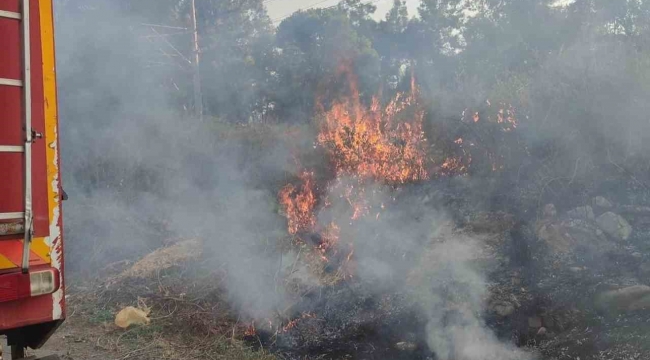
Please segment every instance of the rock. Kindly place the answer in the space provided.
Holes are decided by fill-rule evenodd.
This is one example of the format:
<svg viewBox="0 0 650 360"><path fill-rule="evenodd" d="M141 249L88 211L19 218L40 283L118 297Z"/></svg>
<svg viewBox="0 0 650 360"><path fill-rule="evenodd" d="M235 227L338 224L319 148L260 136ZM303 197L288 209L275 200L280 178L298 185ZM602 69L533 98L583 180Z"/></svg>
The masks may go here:
<svg viewBox="0 0 650 360"><path fill-rule="evenodd" d="M513 215L505 212L479 212L478 214L472 215L466 225L466 228L472 231L482 233L500 233L512 229L515 223Z"/></svg>
<svg viewBox="0 0 650 360"><path fill-rule="evenodd" d="M601 230L592 222L581 220L575 220L564 224L566 233L575 241L575 244L585 248L588 248L600 253L612 250L615 244L606 238Z"/></svg>
<svg viewBox="0 0 650 360"><path fill-rule="evenodd" d="M513 304L503 301L505 302L498 302L491 304L490 309L493 312L502 317L506 317L513 314L515 311L515 307Z"/></svg>
<svg viewBox="0 0 650 360"><path fill-rule="evenodd" d="M593 221L575 219L568 221L557 221L543 220L538 223L536 228L537 230L536 234L539 240L543 241L553 255L570 256L579 250L583 255L591 257L596 256L601 256L616 248L616 244L607 238ZM565 265L569 267L575 266L570 258L565 258Z"/></svg>
<svg viewBox="0 0 650 360"><path fill-rule="evenodd" d="M650 286L642 285L635 285L616 290L607 291L597 296L596 303L597 307L602 310L609 311L620 312L633 311L645 309L650 309Z"/></svg>
<svg viewBox="0 0 650 360"><path fill-rule="evenodd" d="M545 327L540 327L538 331L537 330L537 335L540 336L541 336L545 335L547 331Z"/></svg>
<svg viewBox="0 0 650 360"><path fill-rule="evenodd" d="M566 253L570 251L573 247L573 240L564 227L558 224L549 223L543 225L538 228L537 234L538 238L546 243L551 248L554 253Z"/></svg>
<svg viewBox="0 0 650 360"><path fill-rule="evenodd" d="M534 329L542 328L542 322L541 318L537 317L529 317L528 320L528 326L531 328L536 328Z"/></svg>
<svg viewBox="0 0 650 360"><path fill-rule="evenodd" d="M548 315L543 316L542 319L542 321L545 329L546 328L552 329L556 326L556 322L553 316L546 314Z"/></svg>
<svg viewBox="0 0 650 360"><path fill-rule="evenodd" d="M624 205L619 208L618 211L622 213L627 214L639 216L650 216L650 207L648 206L625 205Z"/></svg>
<svg viewBox="0 0 650 360"><path fill-rule="evenodd" d="M586 206L578 207L574 209L567 212L567 215L572 218L576 219L589 220L594 220L595 218L594 212L592 207L588 205Z"/></svg>
<svg viewBox="0 0 650 360"><path fill-rule="evenodd" d="M601 196L596 196L593 200L593 204L596 208L603 209L609 209L613 206L611 202L607 199Z"/></svg>
<svg viewBox="0 0 650 360"><path fill-rule="evenodd" d="M543 217L546 219L551 219L556 217L557 215L557 211L554 204L546 204L543 210Z"/></svg>
<svg viewBox="0 0 650 360"><path fill-rule="evenodd" d="M630 224L623 218L619 215L612 212L606 212L597 218L596 221L599 228L607 234L612 237L619 240L627 240L630 236L632 232L632 228Z"/></svg>
<svg viewBox="0 0 650 360"><path fill-rule="evenodd" d="M395 344L395 346L398 350L403 351L407 351L411 352L416 350L417 349L417 345L415 343L403 341Z"/></svg>

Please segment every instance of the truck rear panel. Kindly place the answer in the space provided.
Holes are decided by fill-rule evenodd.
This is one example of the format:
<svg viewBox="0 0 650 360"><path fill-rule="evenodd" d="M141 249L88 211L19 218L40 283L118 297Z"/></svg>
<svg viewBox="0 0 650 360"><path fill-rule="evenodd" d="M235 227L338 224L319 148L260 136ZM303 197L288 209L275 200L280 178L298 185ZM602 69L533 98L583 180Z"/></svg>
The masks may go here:
<svg viewBox="0 0 650 360"><path fill-rule="evenodd" d="M0 5L0 245L0 333L16 333L21 328L56 322L64 318L63 248L61 210L61 193L58 152L58 129L52 0L1 0ZM32 230L33 237L29 249L29 273L50 269L57 279L58 290L50 294L34 296L33 275L31 294L25 295L22 286L29 285L29 274L22 271L25 228ZM30 226L23 216L30 207L33 215ZM30 109L31 133L26 128L26 115ZM29 29L24 28L25 18L29 19ZM30 9L25 17L25 4ZM31 161L30 172L25 168ZM22 59L29 58L28 66ZM35 138L27 144L30 135ZM29 183L32 191L27 191Z"/></svg>

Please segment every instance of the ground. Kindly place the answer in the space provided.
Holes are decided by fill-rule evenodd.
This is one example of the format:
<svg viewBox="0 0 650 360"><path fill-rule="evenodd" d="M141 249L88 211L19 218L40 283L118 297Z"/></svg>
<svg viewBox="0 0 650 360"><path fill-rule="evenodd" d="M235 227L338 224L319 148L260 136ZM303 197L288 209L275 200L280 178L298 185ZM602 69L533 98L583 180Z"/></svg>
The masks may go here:
<svg viewBox="0 0 650 360"><path fill-rule="evenodd" d="M200 331L172 331L164 323L163 319L155 320L148 326L132 327L126 330L118 328L114 323L116 308L102 308L96 299L88 297L87 293L72 293L68 296L68 315L66 321L41 349L29 352L28 355L42 356L55 354L60 356L62 360L89 360L93 359L112 360L124 360L128 359L149 360L225 359L232 360L273 360L271 356L262 352L254 352L241 345L238 341L226 338L221 334L205 334Z"/></svg>
<svg viewBox="0 0 650 360"><path fill-rule="evenodd" d="M123 357L117 353L111 351L101 344L107 328L99 324L90 324L74 314L72 314L56 333L53 335L43 348L30 353L40 356L55 354L58 355L63 359L78 360L101 359L118 359Z"/></svg>

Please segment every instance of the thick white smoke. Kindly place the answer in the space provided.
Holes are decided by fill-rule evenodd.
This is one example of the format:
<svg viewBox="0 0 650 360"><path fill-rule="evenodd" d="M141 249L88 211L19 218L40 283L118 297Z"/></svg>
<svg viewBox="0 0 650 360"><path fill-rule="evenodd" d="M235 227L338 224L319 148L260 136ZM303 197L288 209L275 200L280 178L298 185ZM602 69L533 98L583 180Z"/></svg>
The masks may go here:
<svg viewBox="0 0 650 360"><path fill-rule="evenodd" d="M344 179L331 188L327 196L331 201L331 205L320 212L321 225L325 226L332 221L340 225L343 250L351 241L357 266L355 275L362 281L371 282L378 291L394 291L406 293L409 299L426 318L426 333L428 346L442 360L524 360L534 358L532 354L518 350L514 344L503 342L486 326L483 317L488 296L488 274L486 270L494 260L483 239L456 231L453 224L441 209L436 209L424 203L420 195L402 196L393 188L376 183L364 184L366 205L370 209L368 215L351 221L352 210L343 189L359 185L356 180Z"/></svg>

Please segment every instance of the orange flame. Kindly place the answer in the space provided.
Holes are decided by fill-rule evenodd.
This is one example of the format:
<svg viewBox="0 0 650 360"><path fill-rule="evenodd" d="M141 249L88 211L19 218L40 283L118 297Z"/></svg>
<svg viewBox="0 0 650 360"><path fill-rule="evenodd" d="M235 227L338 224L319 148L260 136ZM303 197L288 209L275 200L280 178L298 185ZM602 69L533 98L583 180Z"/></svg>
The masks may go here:
<svg viewBox="0 0 650 360"><path fill-rule="evenodd" d="M281 332L286 332L290 330L296 326L299 322L301 320L309 318L314 318L317 316L313 314L307 312L302 314L299 318L294 319L290 321L282 328Z"/></svg>
<svg viewBox="0 0 650 360"><path fill-rule="evenodd" d="M254 321L252 321L250 325L245 329L244 334L246 336L254 336L258 333L257 332Z"/></svg>
<svg viewBox="0 0 650 360"><path fill-rule="evenodd" d="M288 222L288 230L290 234L295 234L301 231L307 231L312 229L316 223L314 212L316 201L313 173L304 171L300 176L302 185L299 189L292 184L289 184L282 188L279 194L279 200L285 211Z"/></svg>
<svg viewBox="0 0 650 360"><path fill-rule="evenodd" d="M377 181L394 186L429 179L432 161L426 157L429 145L423 130L424 110L418 101L418 89L412 76L410 92L398 94L382 106L378 96L373 97L369 105L364 105L361 100L356 78L346 63L338 69L346 75L349 85L349 96L333 102L330 109L326 111L319 101L317 107L322 112L316 144L324 149L329 158L334 178L327 186L341 197L349 206L351 223L362 218L379 219L380 213L385 208L384 204L373 206L369 200L372 194L366 192L366 183ZM348 239L341 245L341 227L334 222L319 227L316 220L317 189L313 173L305 171L300 175L301 185L288 184L279 192L279 199L288 220L288 232L293 235L303 232L319 232L320 243L315 246L313 253L327 263L336 258L339 267L338 271L346 277L351 276L355 266L353 239ZM466 171L471 158L469 154L465 158L449 157L436 168L437 174L444 175L455 174ZM332 207L332 200L326 197L319 201L321 208ZM463 138L456 138L455 145L462 148L464 142ZM474 120L478 121L480 115L476 111ZM345 178L353 178L351 182L341 180Z"/></svg>
<svg viewBox="0 0 650 360"><path fill-rule="evenodd" d="M350 97L334 103L329 111L325 112L317 142L329 153L337 176L347 174L366 179L374 179L393 184L401 184L406 182L423 180L429 177L425 167L427 141L424 135L423 128L424 111L418 107L416 99L417 91L414 84L410 94L399 94L383 107L376 96L372 100L371 105L367 108L361 104L356 77L347 71L350 84Z"/></svg>

